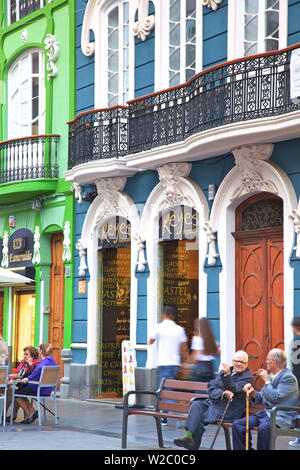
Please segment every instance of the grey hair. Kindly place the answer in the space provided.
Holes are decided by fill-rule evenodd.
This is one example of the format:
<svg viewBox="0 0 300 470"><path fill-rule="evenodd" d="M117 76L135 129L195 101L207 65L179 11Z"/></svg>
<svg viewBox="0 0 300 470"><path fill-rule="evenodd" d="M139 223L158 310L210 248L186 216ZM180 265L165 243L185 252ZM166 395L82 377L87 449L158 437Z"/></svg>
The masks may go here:
<svg viewBox="0 0 300 470"><path fill-rule="evenodd" d="M285 368L287 364L287 357L286 352L278 348L277 348L270 350L269 354L271 354L278 363L279 364L283 367Z"/></svg>

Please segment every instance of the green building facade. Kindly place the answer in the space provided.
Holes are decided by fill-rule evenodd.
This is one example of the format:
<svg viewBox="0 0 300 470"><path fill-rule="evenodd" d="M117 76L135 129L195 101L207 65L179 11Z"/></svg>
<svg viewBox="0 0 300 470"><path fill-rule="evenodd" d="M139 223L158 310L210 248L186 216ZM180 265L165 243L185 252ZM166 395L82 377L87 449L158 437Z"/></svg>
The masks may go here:
<svg viewBox="0 0 300 470"><path fill-rule="evenodd" d="M31 344L37 346L42 342L51 342L55 359L62 367L62 384L67 387L68 382L64 368L72 342L73 276L74 247L72 241L74 237L74 196L71 184L65 181L63 172L67 169L68 153L68 127L65 123L74 116L75 106L75 25L74 20L75 0L2 0L0 6L1 29L0 34L0 213L0 256L1 266L33 278L35 283L1 288L0 297L0 328L10 348L11 364L14 368L22 357L23 348Z"/></svg>

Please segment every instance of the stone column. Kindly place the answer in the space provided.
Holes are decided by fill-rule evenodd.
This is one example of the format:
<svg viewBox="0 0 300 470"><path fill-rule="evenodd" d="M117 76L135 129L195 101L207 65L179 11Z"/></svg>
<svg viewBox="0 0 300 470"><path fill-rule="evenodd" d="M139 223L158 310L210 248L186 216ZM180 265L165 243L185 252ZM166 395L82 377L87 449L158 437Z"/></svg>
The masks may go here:
<svg viewBox="0 0 300 470"><path fill-rule="evenodd" d="M65 399L69 398L70 374L70 368L72 360L72 353L71 349L63 349L61 352L62 360L64 365L64 369L63 371L64 375L61 380L60 383L60 398L64 398Z"/></svg>

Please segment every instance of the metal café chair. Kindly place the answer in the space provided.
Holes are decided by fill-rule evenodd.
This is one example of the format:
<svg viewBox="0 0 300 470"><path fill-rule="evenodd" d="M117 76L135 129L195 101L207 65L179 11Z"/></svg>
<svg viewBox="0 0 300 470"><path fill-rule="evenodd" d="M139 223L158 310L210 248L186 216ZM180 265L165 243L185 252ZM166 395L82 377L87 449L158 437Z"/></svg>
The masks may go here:
<svg viewBox="0 0 300 470"><path fill-rule="evenodd" d="M0 423L2 418L3 418L3 426L7 425L6 424L6 400L7 396L8 378L8 366L0 366L0 398L1 402L0 421Z"/></svg>
<svg viewBox="0 0 300 470"><path fill-rule="evenodd" d="M44 409L44 419L46 422L46 412L45 401L50 399L54 401L54 407L55 425L58 421L57 410L57 389L61 367L62 366L43 366L41 374L40 381L28 381L27 384L33 384L38 386L36 395L22 395L21 391L17 394L15 387L18 382L16 380L13 384L12 398L11 411L11 419L10 424L13 424L13 416L14 400L16 397L31 398L37 400L38 421L40 426L42 425L41 414L41 405ZM48 388L52 387L52 394L49 396L40 395L43 388ZM43 400L43 404L41 404L41 400Z"/></svg>

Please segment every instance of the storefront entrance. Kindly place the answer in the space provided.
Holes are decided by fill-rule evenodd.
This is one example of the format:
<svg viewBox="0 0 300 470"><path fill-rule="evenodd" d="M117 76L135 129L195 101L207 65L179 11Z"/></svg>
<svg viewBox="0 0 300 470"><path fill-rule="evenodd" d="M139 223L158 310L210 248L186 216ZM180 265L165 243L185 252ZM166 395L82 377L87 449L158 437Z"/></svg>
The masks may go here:
<svg viewBox="0 0 300 470"><path fill-rule="evenodd" d="M35 292L18 292L15 297L15 304L14 327L12 355L12 364L14 368L23 358L23 348L27 346L34 346L35 313Z"/></svg>
<svg viewBox="0 0 300 470"><path fill-rule="evenodd" d="M283 211L282 200L267 193L256 196L246 201L236 211L236 221L237 231L234 235L236 240L236 348L245 350L249 356L249 368L253 371L266 367L265 360L270 348L284 348L284 314L283 281L284 277L283 264Z"/></svg>
<svg viewBox="0 0 300 470"><path fill-rule="evenodd" d="M189 339L191 339L193 332L193 320L199 316L199 275L198 230L198 216L196 211L187 206L179 206L162 215L160 221L159 266L159 301L160 315L164 304L173 306L177 309L178 315L178 323L184 328Z"/></svg>
<svg viewBox="0 0 300 470"><path fill-rule="evenodd" d="M123 340L129 340L130 336L130 283L131 261L130 224L122 218L117 218L105 226L99 240L99 245L103 248L98 251L99 267L99 289L100 323L99 327L100 335L100 343L98 349L98 368L97 387L96 396L103 398L123 398L122 369L122 355L121 344ZM114 230L109 229L114 226Z"/></svg>

